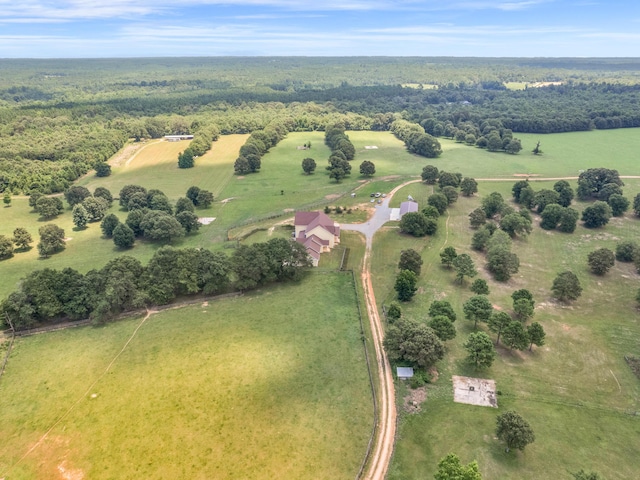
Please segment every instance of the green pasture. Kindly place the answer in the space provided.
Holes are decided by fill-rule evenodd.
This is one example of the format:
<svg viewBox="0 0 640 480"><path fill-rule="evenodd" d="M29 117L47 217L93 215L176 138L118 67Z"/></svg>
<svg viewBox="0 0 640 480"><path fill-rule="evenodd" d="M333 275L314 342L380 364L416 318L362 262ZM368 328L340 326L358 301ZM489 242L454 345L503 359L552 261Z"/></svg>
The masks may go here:
<svg viewBox="0 0 640 480"><path fill-rule="evenodd" d="M356 131L348 133L357 150L351 176L338 184L329 180L325 167L330 152L324 145L322 132L291 133L264 157L260 173L241 177L233 175L233 163L247 135L222 136L207 154L197 160L195 169L177 169L177 153L187 147L187 142L152 142L140 148L131 159L121 158L110 177L87 176L78 182L93 191L98 186L105 186L116 196L124 184L135 184L161 189L174 201L185 194L187 188L194 184L213 192L217 201L209 208L196 210L200 216L217 218L209 225L201 227L200 231L177 242L176 246L220 248L230 231L250 229L255 222L264 222L269 229L273 215L278 222L295 209L316 208L337 204L359 210L360 214L335 218L342 223L362 221L362 210L369 207L370 193L387 193L402 181L419 176L423 166L431 163L443 169L478 178L503 178L515 181L514 173L547 176L577 176L579 169L600 166L616 168L624 175L639 174L633 160L640 147L640 129L613 130L544 135L517 134L523 141L523 151L518 155L489 152L441 138L444 152L439 159L428 159L409 154L402 143L389 132ZM98 223L89 224L87 230L74 231L69 208L61 216L46 222L40 221L36 213L31 213L25 197L15 197L10 208L0 208L0 234L10 235L17 226L26 227L35 240L31 251L16 254L13 258L0 262L0 299L14 289L17 281L29 271L43 267L58 268L71 267L83 272L100 267L123 252L115 248L111 241L102 238ZM69 240L65 251L40 261L35 246L38 241L38 228L46 223L54 223L63 228ZM125 252L146 262L160 245L137 241L135 247ZM357 171L363 159L375 162L377 172L373 178L362 178ZM315 158L318 166L314 175L304 175L300 165L305 156ZM111 210L124 222L127 214L115 203ZM530 153L539 139L544 154L536 157ZM312 142L311 150L297 150L297 146ZM395 206L407 196L397 195L391 204ZM427 195L417 198L422 205ZM375 145L378 149L364 149Z"/></svg>
<svg viewBox="0 0 640 480"><path fill-rule="evenodd" d="M154 314L144 323L105 376L101 375L141 323L141 316L95 328L84 327L18 339L0 386L0 476L12 479L59 478L61 469L93 479L176 478L260 478L333 479L353 478L360 467L372 427L372 406L352 277L349 273L309 274L298 284L274 286L237 298L218 300ZM37 441L53 426L44 441Z"/></svg>
<svg viewBox="0 0 640 480"><path fill-rule="evenodd" d="M401 182L418 178L424 164L478 178L498 178L506 182L480 182L478 196L459 199L439 221L438 234L420 240L398 234L397 224L390 223L375 237L372 270L378 303L393 301L396 266L402 249L415 248L424 258L418 295L402 308L405 315L424 321L431 300L448 298L458 313L457 333L420 414L402 415L390 479L430 478L440 457L455 451L465 462L477 458L485 478L564 478L579 468L598 470L606 479L631 478L640 468L634 449L640 428L637 413L640 387L624 362L623 355L638 352L639 322L634 297L640 285L633 266L619 263L604 278L591 276L586 266L587 253L602 246L613 248L619 239L638 238L640 221L629 213L600 230L577 229L573 235L542 231L536 224L528 239L515 240L513 250L520 257L521 271L506 284L494 282L484 268L484 256L471 251L467 214L479 205L481 196L498 190L508 200L517 173L529 175L535 189L551 188L554 182L535 182L535 177L577 177L579 170L599 166L618 169L621 175L639 175L634 159L640 147L640 128L547 135L516 134L524 144L520 155L489 152L440 139L444 152L437 160L411 155L389 132L348 132L357 152L351 176L336 185L324 169L329 154L322 132L291 133L262 159L261 173L235 177L232 165L246 136L223 136L193 169L178 170L176 157L187 143L150 142L127 164L125 159L108 178L86 177L79 182L92 190L104 185L116 196L122 186L132 183L163 190L175 202L193 184L214 192L216 203L197 214L217 219L175 245L223 249L229 229L253 243L289 233L286 228L269 229L298 209L339 205L355 209L353 214L331 215L340 223L362 221L373 192L387 193ZM350 275L312 275L296 286L275 287L240 298L153 315L106 376L96 385L96 399L84 399L47 438L5 478L45 478L79 469L89 478L319 478L354 477L365 450L371 421L371 404L354 303ZM0 437L9 439L0 450L0 479L105 369L139 323L140 317L99 328L76 329L19 340L0 385ZM492 303L508 311L513 290L529 287L536 299L536 317L547 332L547 346L520 354L503 351L491 369L477 373L464 364L462 344L473 326L462 317L462 304L471 294L467 285L454 283L454 274L440 268L439 252L446 244L471 255L490 286ZM124 253L146 262L160 245L137 241L133 249L124 252L102 237L98 223L78 232L73 227L70 210L46 223L30 210L26 198L15 197L9 208L0 208L0 234L10 236L16 227L26 227L34 237L33 248L0 263L0 299L13 291L18 280L33 269L71 267L85 273ZM530 421L538 439L522 453L504 454L502 446L492 438L497 410L453 404L450 377L455 374L489 377L498 381L500 411L515 409ZM556 273L567 268L578 274L585 291L579 301L567 306L554 302L549 290ZM341 247L323 258L319 269L325 273L338 267L344 247L349 249L347 268L359 271L365 244L358 235L343 233ZM43 261L37 258L38 228L49 222L66 229L67 250ZM410 194L423 206L434 188L417 182L402 189L391 202L395 207ZM374 161L377 172L373 178L362 178L357 171L362 160ZM319 164L314 175L303 174L300 164L309 155ZM640 180L625 180L624 195L631 199L640 189ZM539 139L543 156L530 154ZM111 212L126 218L115 201ZM310 141L311 151L295 148ZM136 460L142 456L153 459L145 464Z"/></svg>
<svg viewBox="0 0 640 480"><path fill-rule="evenodd" d="M148 189L160 189L173 201L184 196L189 186L196 185L212 192L217 200L233 173L233 164L238 155L238 151L249 135L227 135L219 138L207 153L195 160L196 167L189 169L179 169L177 163L178 155L189 146L189 141L168 142L164 141L150 141L130 156L119 161L117 166L112 166L112 176L99 178L94 176L88 176L77 182L93 191L98 185L107 188L116 196L123 186L130 184L139 184Z"/></svg>
<svg viewBox="0 0 640 480"><path fill-rule="evenodd" d="M437 159L424 159L423 164L432 164L443 170L457 172L476 178L513 178L514 174L526 174L547 177L577 177L580 171L590 168L603 167L617 169L621 175L639 175L640 171L636 160L637 152L640 148L640 129L601 130L555 134L529 134L517 133L513 135L521 140L523 149L519 154L515 155L499 152L492 152L458 143L447 139L439 139L444 153ZM531 152L539 140L543 154L535 156Z"/></svg>
<svg viewBox="0 0 640 480"><path fill-rule="evenodd" d="M387 228L376 236L374 246L373 280L380 303L394 300L393 284L401 249L413 248L421 252L424 261L418 292L413 301L403 305L403 315L426 322L428 307L433 299L449 299L458 314L456 339L449 342L447 356L438 366L439 379L427 387L427 399L420 414L402 414L390 479L430 478L438 461L449 452L457 452L465 463L477 458L485 479L507 479L571 478L569 473L582 469L599 471L606 479L632 479L640 468L635 446L640 428L639 412L640 385L624 361L624 354L638 353L637 339L640 335L640 322L634 298L640 284L634 265L618 263L605 277L596 277L589 272L586 261L589 252L601 247L613 248L620 239L639 238L640 220L630 214L612 220L604 229L590 230L579 225L574 234L544 231L538 227L539 218L535 218L533 233L527 238L514 241L513 251L518 254L521 264L519 273L507 283L494 282L486 270L484 256L469 249L472 232L468 225L468 213L480 204L480 196L461 199L440 219L437 235L420 239L401 235L397 229ZM482 277L489 282L491 303L506 311L511 311L511 292L520 288L531 289L536 301L535 319L543 325L547 334L546 345L531 352L511 352L499 346L499 357L490 369L477 371L465 364L463 344L474 325L463 317L462 305L472 294L467 280L461 285L456 282L454 272L440 267L439 251L446 245L453 245L461 253L470 253ZM495 379L502 394L498 397L499 409L453 404L451 374ZM536 435L536 441L522 452L504 453L504 446L494 438L495 416L509 409L517 410L529 421ZM557 272L568 269L577 273L584 289L582 297L570 305L559 304L551 296L550 288ZM512 182L481 182L480 195L498 191L509 200ZM409 193L416 198L432 187L417 184L403 188L397 195L402 199ZM638 180L626 180L625 193L630 198L640 191ZM398 389L399 412L407 388L401 385ZM534 189L551 188L554 182L534 182ZM588 203L576 202L572 207L582 210ZM494 338L485 325L481 327Z"/></svg>

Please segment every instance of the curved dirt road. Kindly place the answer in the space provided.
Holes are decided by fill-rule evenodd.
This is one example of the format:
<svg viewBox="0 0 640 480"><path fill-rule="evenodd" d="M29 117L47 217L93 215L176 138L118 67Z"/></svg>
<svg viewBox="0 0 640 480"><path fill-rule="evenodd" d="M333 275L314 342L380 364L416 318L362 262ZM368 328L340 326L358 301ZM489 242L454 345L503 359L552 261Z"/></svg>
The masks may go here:
<svg viewBox="0 0 640 480"><path fill-rule="evenodd" d="M375 446L368 461L367 469L362 477L368 480L383 480L386 476L393 451L395 439L396 425L395 390L391 368L383 346L384 329L377 306L370 273L373 234L389 220L389 203L394 194L401 188L409 184L418 182L422 180L412 180L395 187L384 200L382 204L377 206L373 217L366 224L346 224L341 226L342 230L358 231L366 236L366 246L361 275L367 312L370 323L372 336L375 349L378 378L380 386L379 411Z"/></svg>

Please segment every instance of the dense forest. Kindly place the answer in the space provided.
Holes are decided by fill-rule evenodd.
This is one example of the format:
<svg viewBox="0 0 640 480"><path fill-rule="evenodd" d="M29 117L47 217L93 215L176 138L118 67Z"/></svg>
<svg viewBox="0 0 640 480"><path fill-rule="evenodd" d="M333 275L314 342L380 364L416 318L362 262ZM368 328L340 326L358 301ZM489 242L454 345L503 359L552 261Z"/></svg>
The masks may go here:
<svg viewBox="0 0 640 480"><path fill-rule="evenodd" d="M63 60L0 60L0 191L53 193L64 191L74 180L104 162L130 139L159 138L167 134L199 134L204 138L219 134L250 133L278 123L288 131L325 130L326 125L342 124L346 130L390 130L397 119L420 125L429 136L452 138L482 147L486 129L516 132L546 133L640 126L640 61L636 59L520 59L351 57L347 58L228 58L211 58Z"/></svg>

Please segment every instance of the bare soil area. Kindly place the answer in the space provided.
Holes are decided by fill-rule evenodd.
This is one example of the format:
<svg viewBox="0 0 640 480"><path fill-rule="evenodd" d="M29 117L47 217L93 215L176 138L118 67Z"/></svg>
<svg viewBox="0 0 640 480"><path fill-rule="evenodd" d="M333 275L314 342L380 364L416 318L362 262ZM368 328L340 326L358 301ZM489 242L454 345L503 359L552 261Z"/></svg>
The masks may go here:
<svg viewBox="0 0 640 480"><path fill-rule="evenodd" d="M497 408L496 388L495 381L490 379L483 379L453 375L452 379L454 391L454 402L459 403Z"/></svg>
<svg viewBox="0 0 640 480"><path fill-rule="evenodd" d="M403 400L403 407L405 412L412 414L419 413L421 410L421 404L426 400L427 394L426 387L420 387L416 389L410 389L408 395L405 396Z"/></svg>

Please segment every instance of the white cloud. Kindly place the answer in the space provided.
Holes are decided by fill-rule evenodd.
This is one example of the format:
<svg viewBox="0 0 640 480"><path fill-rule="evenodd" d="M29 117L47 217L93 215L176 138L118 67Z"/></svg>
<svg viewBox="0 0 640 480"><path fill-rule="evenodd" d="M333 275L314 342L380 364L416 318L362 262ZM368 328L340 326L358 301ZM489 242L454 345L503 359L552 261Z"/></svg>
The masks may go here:
<svg viewBox="0 0 640 480"><path fill-rule="evenodd" d="M107 2L103 0L0 0L0 23L17 23L27 21L50 22L69 21L87 19L101 19L132 18L153 15L165 16L179 14L182 9L211 6L269 8L277 10L273 14L289 12L374 11L448 11L493 9L506 10L520 10L551 1L549 0L526 0L507 2L501 2L482 0L462 0L453 2L408 0L325 0L321 2L314 2L294 0L111 0ZM266 13L264 19L273 13Z"/></svg>

